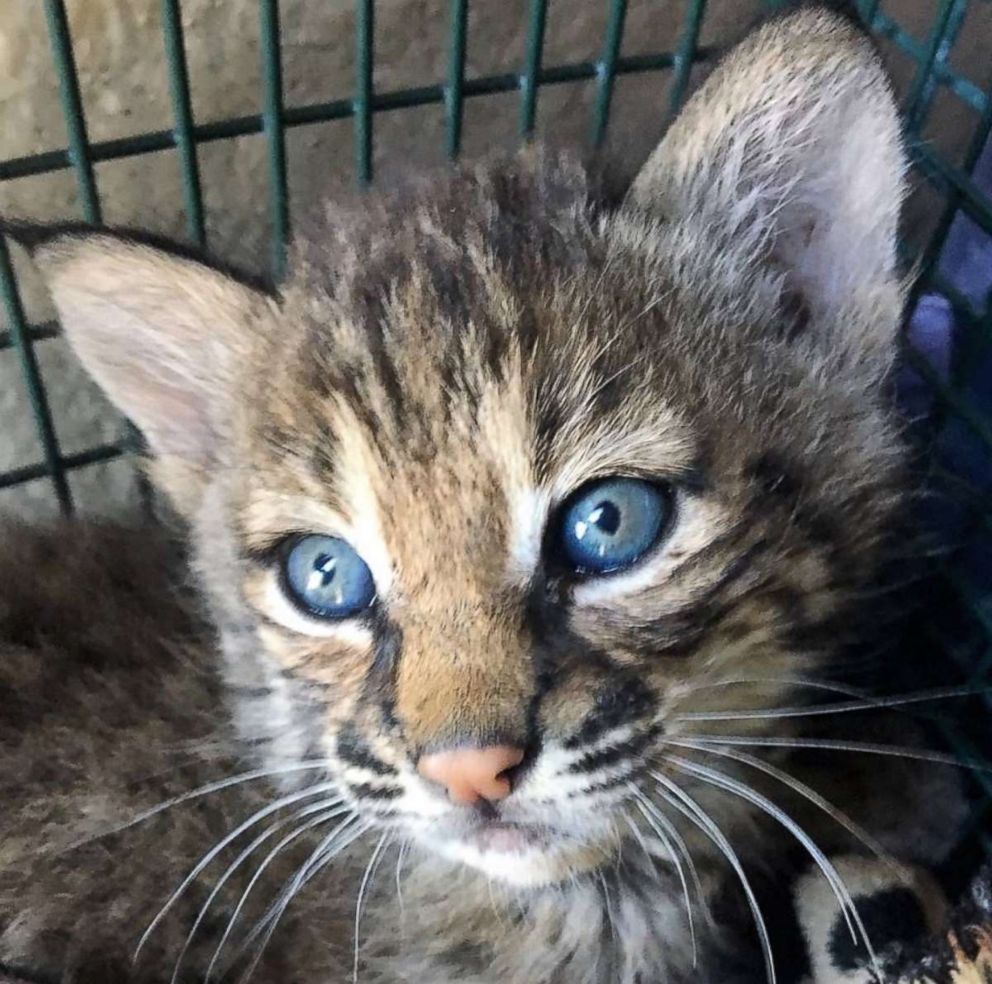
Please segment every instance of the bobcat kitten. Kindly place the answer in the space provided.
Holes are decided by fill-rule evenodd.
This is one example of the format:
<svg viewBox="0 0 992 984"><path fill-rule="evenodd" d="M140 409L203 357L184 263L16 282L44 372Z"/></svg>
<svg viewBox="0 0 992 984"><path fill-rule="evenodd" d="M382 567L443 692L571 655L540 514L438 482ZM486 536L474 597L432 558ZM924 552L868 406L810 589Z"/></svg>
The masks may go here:
<svg viewBox="0 0 992 984"><path fill-rule="evenodd" d="M721 947L765 935L753 873L788 869L795 834L834 880L824 851L850 847L853 835L909 858L939 855L958 811L952 781L855 755L835 755L813 793L787 747L805 721L764 711L803 702L849 647L872 636L873 596L904 495L904 457L887 388L904 294L894 255L904 164L892 95L871 44L841 15L808 7L762 26L725 59L686 107L618 205L608 203L574 160L531 150L504 164L463 168L401 192L368 195L355 210L328 207L294 243L288 279L272 294L191 258L110 232L60 229L26 233L78 357L149 440L152 475L188 524L194 566L223 657L219 684L203 637L138 599L135 631L64 664L74 683L35 700L5 733L20 752L6 760L0 961L79 981L237 978L260 956L259 980L599 984L726 979ZM160 578L159 561L131 542L109 552L108 593ZM706 916L708 903L724 895L752 921L723 934ZM184 793L189 798L108 839L75 843ZM47 679L43 665L19 669L29 690ZM228 699L236 739L224 731L220 692ZM34 834L50 850L25 855Z"/></svg>

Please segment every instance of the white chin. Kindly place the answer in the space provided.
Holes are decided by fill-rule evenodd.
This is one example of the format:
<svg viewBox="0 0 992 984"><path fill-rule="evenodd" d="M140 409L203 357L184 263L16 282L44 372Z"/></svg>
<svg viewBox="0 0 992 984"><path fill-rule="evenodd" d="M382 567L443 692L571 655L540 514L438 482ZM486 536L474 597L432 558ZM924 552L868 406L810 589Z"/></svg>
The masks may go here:
<svg viewBox="0 0 992 984"><path fill-rule="evenodd" d="M489 836L430 840L430 846L448 859L459 862L484 873L490 878L518 887L536 887L560 882L573 875L593 867L602 859L602 855L573 842L566 845L532 842L529 838L506 831L498 831Z"/></svg>

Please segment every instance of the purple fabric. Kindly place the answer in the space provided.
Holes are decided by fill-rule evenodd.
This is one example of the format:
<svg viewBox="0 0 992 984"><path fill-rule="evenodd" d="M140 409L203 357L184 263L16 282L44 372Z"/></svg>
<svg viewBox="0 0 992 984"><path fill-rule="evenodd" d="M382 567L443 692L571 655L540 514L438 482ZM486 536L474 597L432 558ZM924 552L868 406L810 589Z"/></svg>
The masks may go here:
<svg viewBox="0 0 992 984"><path fill-rule="evenodd" d="M992 429L992 347L971 335L974 330L958 321L949 300L937 292L922 295L908 325L908 341L955 392L960 393ZM992 238L961 213L951 224L939 261L940 274L979 312L988 312L992 303ZM992 537L973 528L972 513L961 501L950 501L943 497L933 499L923 519L948 544L961 544L955 565L981 594L992 594ZM941 420L933 451L936 462L968 484L977 496L992 497L992 451L952 409ZM924 428L933 411L941 412L928 383L907 365L897 379L900 404L915 426ZM973 173L974 183L992 199L992 141L986 147Z"/></svg>

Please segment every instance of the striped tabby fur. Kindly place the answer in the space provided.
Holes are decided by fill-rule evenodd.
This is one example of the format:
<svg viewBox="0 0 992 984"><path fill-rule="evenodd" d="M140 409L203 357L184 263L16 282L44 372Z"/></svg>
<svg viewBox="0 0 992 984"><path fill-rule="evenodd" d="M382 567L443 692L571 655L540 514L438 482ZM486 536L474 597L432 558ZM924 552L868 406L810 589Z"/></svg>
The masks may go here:
<svg viewBox="0 0 992 984"><path fill-rule="evenodd" d="M161 800L238 771L269 769L276 791L245 781L95 847L26 864L4 848L0 960L71 981L166 980L181 953L180 979L201 980L248 879L271 844L309 823L265 871L215 965L240 973L263 936L244 937L285 883L296 898L259 967L260 980L351 980L353 923L359 922L354 971L362 982L634 983L695 981L693 933L707 980L720 980L724 946L754 936L733 869L739 857L751 878L791 869L791 840L763 805L773 799L826 850L850 842L842 828L745 757L794 773L800 766L786 750L762 749L762 739L790 740L803 721L751 712L804 701L851 647L875 639L880 572L901 546L894 533L906 490L904 455L887 388L903 296L894 253L904 165L891 94L872 47L844 17L814 6L770 22L735 49L696 94L621 201L611 201L576 160L531 149L508 161L466 167L309 216L296 239L286 283L269 293L201 262L122 234L74 229L22 231L50 287L66 332L86 367L149 438L152 474L188 525L193 567L224 657L220 683L200 640L178 650L137 607L136 630L88 660L68 703L66 724L36 709L21 719L3 843L64 845L149 803L145 775ZM582 483L608 475L647 476L674 489L676 520L664 544L628 572L578 580L548 555L545 531L563 500ZM890 850L934 858L957 819L953 783L897 763L882 770L854 755L822 777L820 788ZM379 598L372 616L316 622L287 603L273 557L286 536L311 531L345 537L370 565ZM509 797L485 811L455 805L414 769L425 749L495 740L527 750ZM187 869L253 810L261 811L247 838L292 815L209 899L210 878L200 879L155 923L134 970L123 957ZM100 683L119 654L134 674L129 684ZM120 549L124 582L144 577L130 543ZM516 838L514 851L486 848L493 822ZM176 753L193 741L214 751L177 770ZM725 930L742 911L745 929L721 933L704 914L715 900ZM212 903L185 953L181 944L204 900ZM222 690L236 737L223 731Z"/></svg>

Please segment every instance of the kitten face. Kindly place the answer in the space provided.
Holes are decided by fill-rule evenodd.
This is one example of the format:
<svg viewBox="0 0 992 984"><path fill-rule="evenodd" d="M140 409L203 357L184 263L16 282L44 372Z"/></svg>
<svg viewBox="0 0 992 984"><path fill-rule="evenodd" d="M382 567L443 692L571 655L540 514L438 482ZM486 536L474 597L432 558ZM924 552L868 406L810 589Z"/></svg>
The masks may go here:
<svg viewBox="0 0 992 984"><path fill-rule="evenodd" d="M781 702L790 678L809 677L859 631L860 597L874 578L898 495L900 454L880 388L890 363L901 292L891 263L901 166L891 104L873 55L839 19L807 10L746 45L703 88L619 207L603 204L578 164L534 153L363 202L360 213L323 215L297 245L291 278L273 300L233 286L219 274L133 246L69 236L46 249L57 302L66 321L114 296L83 269L99 259L155 269L155 298L171 283L187 306L163 319L155 378L135 397L89 328L79 332L82 356L145 430L159 455L159 477L194 524L204 582L225 640L243 730L274 762L317 754L359 812L502 880L521 885L557 882L618 857L638 791L653 796L657 775L675 775L670 742L693 731L688 711L762 708ZM598 573L576 564L563 545L568 504L593 482L633 478L665 507L657 532L631 562ZM373 599L345 617L326 617L294 601L285 560L308 535L345 542L368 571ZM496 776L510 793L465 806L417 769L426 756L455 748L496 746L520 753ZM211 324L207 352L174 337ZM170 412L140 410L164 379ZM779 91L794 115L784 119L766 93ZM734 733L768 726L748 719L726 725ZM178 405L196 420L177 425Z"/></svg>
<svg viewBox="0 0 992 984"><path fill-rule="evenodd" d="M258 396L245 411L224 518L238 547L240 585L267 659L321 697L310 744L335 762L335 776L362 809L495 876L518 882L558 880L613 853L633 783L642 783L668 738L686 731L678 714L713 702L713 693L692 688L728 678L779 679L811 674L849 627L849 602L871 572L892 494L894 455L882 411L824 380L810 353L783 340L782 313L729 293L707 301L677 282L678 245L660 228L641 233L635 217L597 212L580 174L567 167L517 165L517 171L466 175L428 187L422 200L399 199L347 234L356 258L337 276L307 255L278 312L273 346L244 387ZM635 476L671 488L673 517L662 540L629 569L599 576L575 574L562 559L556 537L563 502L589 482L616 475ZM301 613L282 588L278 546L299 531L341 537L365 559L375 583L375 604L357 618L323 621ZM509 798L497 806L500 829L417 774L415 763L426 751L463 744L504 744L526 750ZM759 707L778 703L776 688L753 687L746 700ZM213 572L220 591L232 591L232 570ZM458 235L472 247L452 251Z"/></svg>

